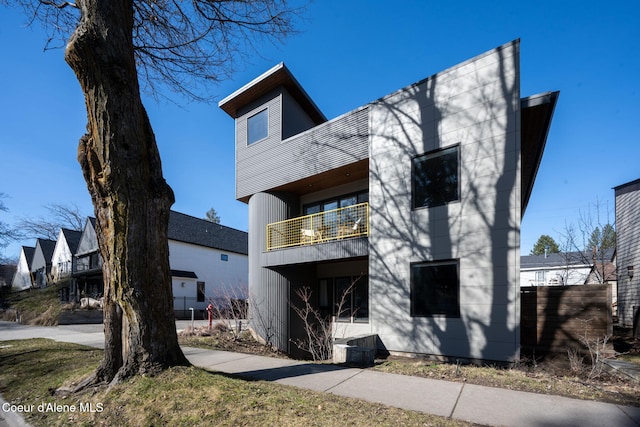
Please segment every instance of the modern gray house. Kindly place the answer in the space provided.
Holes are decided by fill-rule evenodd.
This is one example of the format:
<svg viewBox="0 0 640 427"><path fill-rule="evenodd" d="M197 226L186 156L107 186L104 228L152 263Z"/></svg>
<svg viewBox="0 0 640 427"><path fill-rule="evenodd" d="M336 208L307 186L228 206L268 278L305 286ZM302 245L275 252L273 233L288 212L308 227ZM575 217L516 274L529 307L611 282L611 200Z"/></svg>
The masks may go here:
<svg viewBox="0 0 640 427"><path fill-rule="evenodd" d="M549 92L523 98L520 92L519 39L480 55L329 121L282 62L219 102L219 106L235 120L236 148L236 197L249 205L249 285L252 325L258 334L280 349L301 356L295 344L305 333L290 304L299 304L297 290L310 287L315 308L333 319L333 328L338 338L376 333L380 351L511 362L520 356L520 222L530 196L559 92Z"/></svg>
<svg viewBox="0 0 640 427"><path fill-rule="evenodd" d="M617 278L617 308L619 324L625 327L633 327L635 336L640 338L640 277L635 274L635 266L640 264L640 178L633 181L614 187L615 195Z"/></svg>

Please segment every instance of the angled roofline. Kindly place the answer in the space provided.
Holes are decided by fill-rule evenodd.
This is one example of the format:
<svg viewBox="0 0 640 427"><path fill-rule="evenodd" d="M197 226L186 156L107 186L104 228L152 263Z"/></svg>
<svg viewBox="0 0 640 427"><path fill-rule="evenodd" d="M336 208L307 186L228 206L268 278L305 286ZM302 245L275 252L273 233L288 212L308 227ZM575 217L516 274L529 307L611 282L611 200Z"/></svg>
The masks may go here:
<svg viewBox="0 0 640 427"><path fill-rule="evenodd" d="M21 249L24 252L26 261L27 261L28 267L30 269L31 269L31 265L35 254L35 245L34 247L28 246L22 246Z"/></svg>
<svg viewBox="0 0 640 427"><path fill-rule="evenodd" d="M522 158L521 189L521 217L523 217L531 195L541 161L553 116L560 92L558 91L550 91L523 98L521 98L521 154Z"/></svg>
<svg viewBox="0 0 640 427"><path fill-rule="evenodd" d="M53 240L41 238L37 238L36 241L36 250L38 246L39 246L45 259L46 264L50 266L52 262L53 253L55 249L56 243L57 245L57 240Z"/></svg>
<svg viewBox="0 0 640 427"><path fill-rule="evenodd" d="M616 196L628 193L629 192L640 190L640 179L638 179L613 187L614 192Z"/></svg>
<svg viewBox="0 0 640 427"><path fill-rule="evenodd" d="M238 110L253 101L280 86L285 87L317 125L327 121L327 119L293 75L285 65L284 62L281 62L220 101L217 105L234 119L236 119Z"/></svg>
<svg viewBox="0 0 640 427"><path fill-rule="evenodd" d="M83 231L75 230L62 227L60 231L64 238L73 256L77 250ZM57 240L56 245L57 247Z"/></svg>

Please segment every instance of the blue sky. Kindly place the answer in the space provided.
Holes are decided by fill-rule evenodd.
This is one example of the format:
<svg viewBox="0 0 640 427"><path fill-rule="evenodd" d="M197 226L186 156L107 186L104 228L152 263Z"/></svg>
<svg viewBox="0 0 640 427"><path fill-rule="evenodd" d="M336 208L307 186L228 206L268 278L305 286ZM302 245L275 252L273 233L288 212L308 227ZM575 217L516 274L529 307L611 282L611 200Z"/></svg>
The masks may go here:
<svg viewBox="0 0 640 427"><path fill-rule="evenodd" d="M521 229L522 254L527 254L541 233L558 238L567 223L576 223L579 211L585 212L597 199L609 207L613 220L613 187L640 177L640 2L562 1L512 2L442 1L356 1L318 0L310 4L298 34L279 46L266 45L228 81L215 88L219 100L283 60L326 116L330 119L518 37L521 41L521 93L526 96L550 90L561 91L539 173ZM21 216L45 215L44 205L55 203L76 203L87 215L93 212L76 157L77 142L87 124L83 98L77 82L63 59L62 49L43 52L46 37L39 27L27 28L19 9L1 9L0 14L0 49L3 53L0 68L0 191L10 196L3 201L10 212L0 214L0 220L12 224ZM163 161L164 175L176 194L175 210L202 218L211 206L217 210L224 225L247 230L247 208L235 199L234 176L234 122L214 104L176 101L180 104L145 99ZM7 256L17 256L20 244L34 245L29 241L15 243L5 250Z"/></svg>

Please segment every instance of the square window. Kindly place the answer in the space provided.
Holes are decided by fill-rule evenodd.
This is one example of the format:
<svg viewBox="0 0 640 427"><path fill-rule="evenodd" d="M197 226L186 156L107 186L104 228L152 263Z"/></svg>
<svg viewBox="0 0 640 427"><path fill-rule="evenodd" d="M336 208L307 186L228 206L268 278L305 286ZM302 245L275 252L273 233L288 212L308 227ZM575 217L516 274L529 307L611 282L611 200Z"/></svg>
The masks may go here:
<svg viewBox="0 0 640 427"><path fill-rule="evenodd" d="M228 261L228 254L221 254L221 261Z"/></svg>
<svg viewBox="0 0 640 427"><path fill-rule="evenodd" d="M459 200L459 146L455 146L449 148L432 152L413 158L412 185L412 194L413 208L426 207L433 207L443 205L453 201Z"/></svg>
<svg viewBox="0 0 640 427"><path fill-rule="evenodd" d="M410 272L411 288L411 317L417 317L443 316L448 317L460 317L459 302L459 261L455 260L447 260L449 261L428 262L412 264Z"/></svg>
<svg viewBox="0 0 640 427"><path fill-rule="evenodd" d="M263 139L267 138L268 134L268 109L265 109L248 118L247 123L247 144L252 144Z"/></svg>

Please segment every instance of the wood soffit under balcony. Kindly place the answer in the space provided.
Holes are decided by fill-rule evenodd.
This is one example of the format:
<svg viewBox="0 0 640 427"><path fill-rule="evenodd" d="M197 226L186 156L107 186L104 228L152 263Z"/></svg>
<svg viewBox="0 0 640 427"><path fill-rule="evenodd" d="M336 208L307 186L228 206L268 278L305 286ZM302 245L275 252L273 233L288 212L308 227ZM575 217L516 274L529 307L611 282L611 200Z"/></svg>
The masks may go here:
<svg viewBox="0 0 640 427"><path fill-rule="evenodd" d="M368 178L369 165L368 158L360 161L321 173L271 189L270 191L290 193L300 196L306 194L331 188L352 182ZM249 196L240 201L248 202Z"/></svg>

